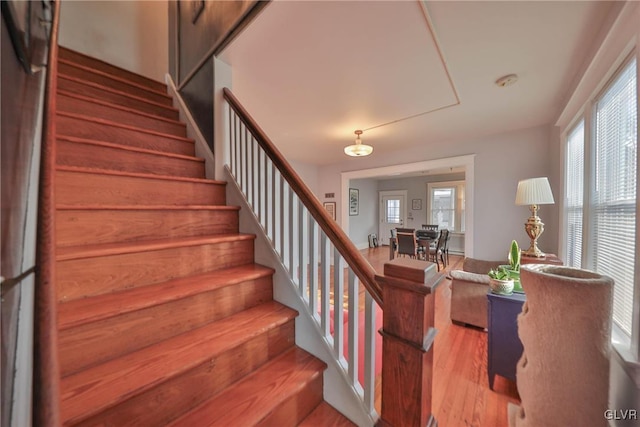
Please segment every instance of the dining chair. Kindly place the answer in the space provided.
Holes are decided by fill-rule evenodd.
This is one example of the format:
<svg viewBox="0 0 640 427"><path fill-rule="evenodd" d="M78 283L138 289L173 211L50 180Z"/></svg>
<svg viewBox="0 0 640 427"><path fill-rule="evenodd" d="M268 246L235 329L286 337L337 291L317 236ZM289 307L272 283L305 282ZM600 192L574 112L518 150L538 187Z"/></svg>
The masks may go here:
<svg viewBox="0 0 640 427"><path fill-rule="evenodd" d="M413 258L418 258L418 248L414 229L396 229L397 243L397 255L408 255Z"/></svg>
<svg viewBox="0 0 640 427"><path fill-rule="evenodd" d="M447 230L446 236L447 236L445 241L443 251L446 261L447 266L450 262L449 259L449 250L448 246L451 235L451 233Z"/></svg>
<svg viewBox="0 0 640 427"><path fill-rule="evenodd" d="M422 230L426 232L431 238L435 240L437 238L439 226L436 224L422 224Z"/></svg>
<svg viewBox="0 0 640 427"><path fill-rule="evenodd" d="M390 241L390 245L392 245L392 249L394 253L397 251L397 229L393 228L391 230L390 228L390 233L391 237Z"/></svg>
<svg viewBox="0 0 640 427"><path fill-rule="evenodd" d="M447 238L448 240L449 230L444 229L441 230L437 241L435 245L430 247L429 252L429 257L430 261L435 262L437 266L438 271L440 271L440 266L439 261L442 261L443 269L446 268L446 264L444 248Z"/></svg>

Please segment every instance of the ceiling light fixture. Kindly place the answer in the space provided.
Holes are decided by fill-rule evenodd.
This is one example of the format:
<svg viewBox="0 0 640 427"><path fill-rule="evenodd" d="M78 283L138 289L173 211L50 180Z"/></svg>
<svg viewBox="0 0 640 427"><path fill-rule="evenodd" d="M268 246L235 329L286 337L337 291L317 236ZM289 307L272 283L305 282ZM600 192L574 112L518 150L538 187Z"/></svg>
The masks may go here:
<svg viewBox="0 0 640 427"><path fill-rule="evenodd" d="M373 151L373 147L362 143L360 136L363 132L362 130L357 130L354 132L357 136L354 144L346 147L344 149L345 154L356 157L361 156L365 156L370 155Z"/></svg>

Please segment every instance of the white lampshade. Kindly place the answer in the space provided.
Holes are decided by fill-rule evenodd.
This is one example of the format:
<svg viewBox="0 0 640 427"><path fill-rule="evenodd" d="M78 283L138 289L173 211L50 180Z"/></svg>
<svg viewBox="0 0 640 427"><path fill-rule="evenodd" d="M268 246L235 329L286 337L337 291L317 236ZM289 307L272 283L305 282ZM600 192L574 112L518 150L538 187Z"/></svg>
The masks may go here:
<svg viewBox="0 0 640 427"><path fill-rule="evenodd" d="M517 191L515 205L531 205L552 204L554 203L554 199L550 185L547 177L541 177L537 178L533 178L519 181Z"/></svg>
<svg viewBox="0 0 640 427"><path fill-rule="evenodd" d="M354 144L346 147L344 149L345 154L352 156L365 156L370 155L373 151L373 147L362 143L360 136L363 132L360 130L356 130L355 133L357 136Z"/></svg>

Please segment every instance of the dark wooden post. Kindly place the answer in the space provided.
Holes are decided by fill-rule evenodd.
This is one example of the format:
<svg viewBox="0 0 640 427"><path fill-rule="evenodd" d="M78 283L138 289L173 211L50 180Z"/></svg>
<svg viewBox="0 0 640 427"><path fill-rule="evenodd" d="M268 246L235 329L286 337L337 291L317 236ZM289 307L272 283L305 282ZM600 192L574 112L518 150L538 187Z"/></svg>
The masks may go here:
<svg viewBox="0 0 640 427"><path fill-rule="evenodd" d="M387 262L384 267L384 276L375 276L382 286L384 304L382 333L383 339L382 393L381 419L377 425L382 426L407 427L412 426L421 427L438 425L431 412L432 400L433 353L433 342L436 332L434 325L435 316L434 291L445 275L438 273L434 263L406 258L399 258Z"/></svg>

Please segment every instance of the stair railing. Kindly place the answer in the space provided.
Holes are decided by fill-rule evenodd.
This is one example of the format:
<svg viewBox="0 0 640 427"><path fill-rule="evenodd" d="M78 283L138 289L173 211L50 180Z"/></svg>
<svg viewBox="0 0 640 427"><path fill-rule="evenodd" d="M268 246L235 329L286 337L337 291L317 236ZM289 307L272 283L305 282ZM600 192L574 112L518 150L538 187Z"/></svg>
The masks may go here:
<svg viewBox="0 0 640 427"><path fill-rule="evenodd" d="M55 122L57 81L58 39L61 1L52 1L52 25L50 35L45 84L40 173L36 263L36 276L34 338L33 425L44 426L60 426L60 377L58 351L57 290L55 286L55 203L54 190L55 186L56 136Z"/></svg>
<svg viewBox="0 0 640 427"><path fill-rule="evenodd" d="M382 290L375 278L376 272L285 159L269 138L229 90L225 88L223 95L229 106L228 119L228 169L289 275L333 352L353 388L359 395L369 414L377 416L374 408L375 374L376 303L382 308ZM364 294L364 349L359 346L359 318L361 294ZM358 369L364 364L364 380L361 384Z"/></svg>

